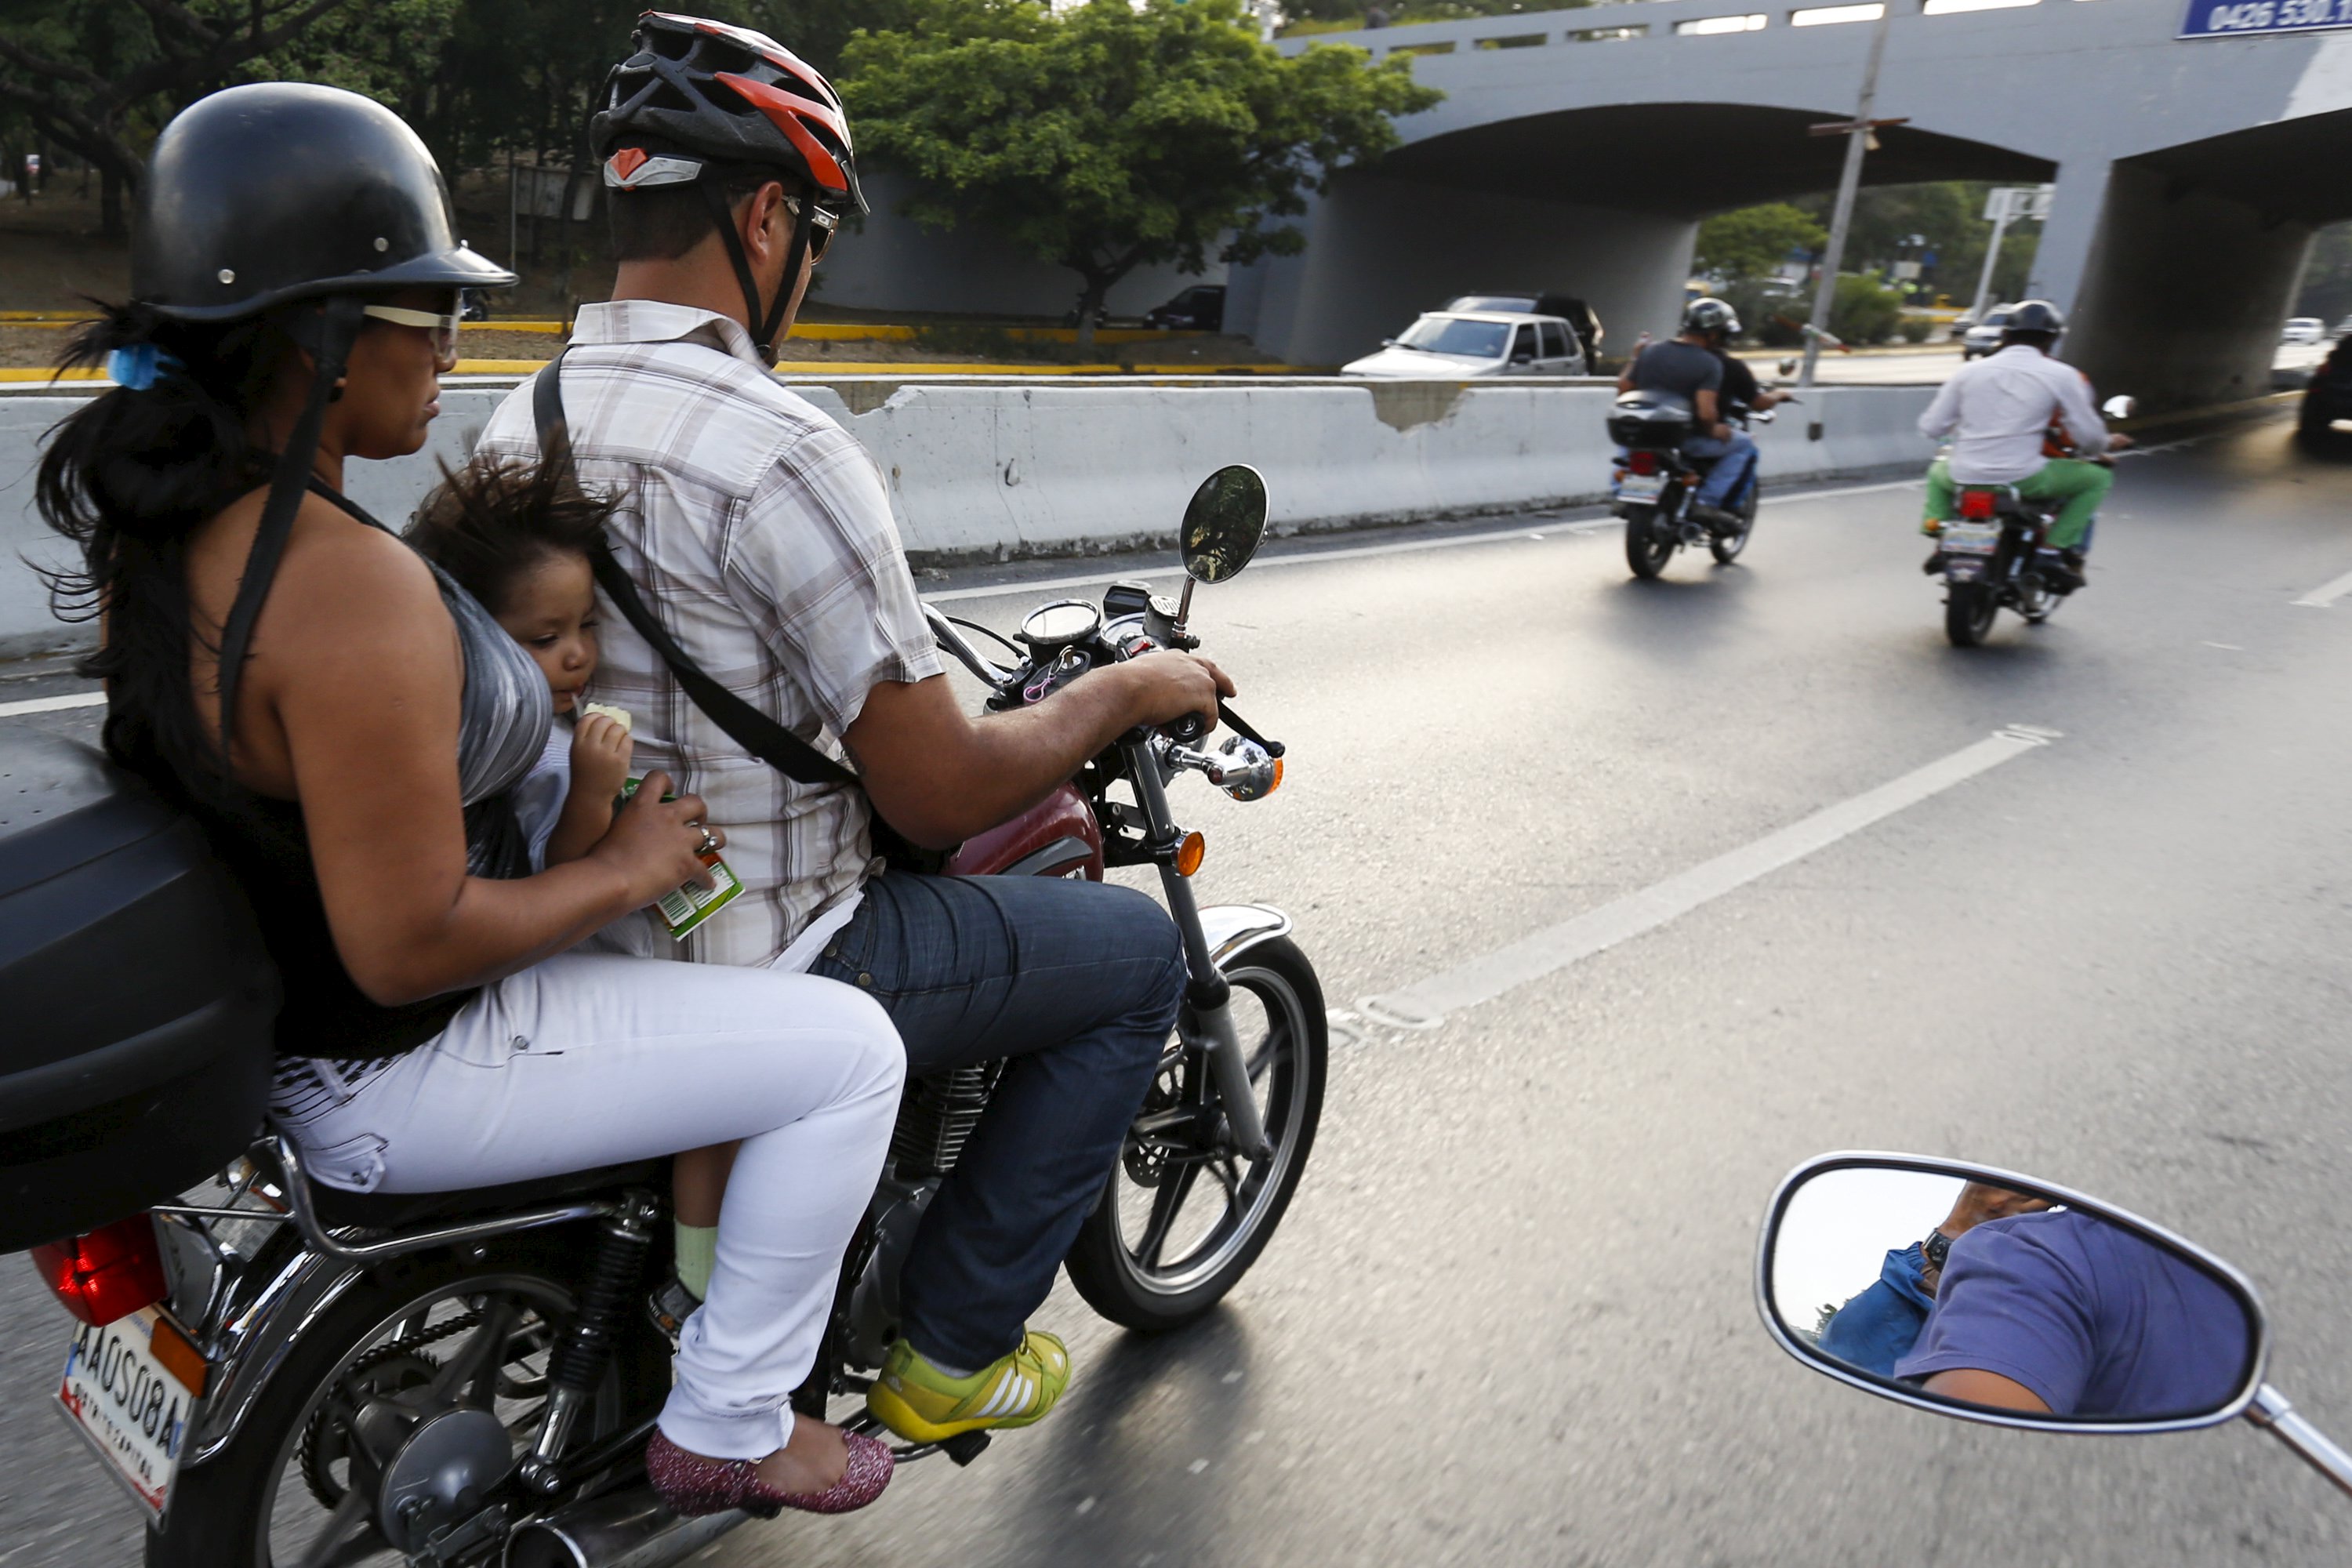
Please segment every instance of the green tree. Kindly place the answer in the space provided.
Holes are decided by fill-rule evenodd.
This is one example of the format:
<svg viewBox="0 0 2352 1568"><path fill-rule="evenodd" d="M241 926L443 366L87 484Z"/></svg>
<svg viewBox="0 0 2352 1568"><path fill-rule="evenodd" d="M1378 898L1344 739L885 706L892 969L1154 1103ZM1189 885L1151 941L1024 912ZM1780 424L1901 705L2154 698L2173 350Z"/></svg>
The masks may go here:
<svg viewBox="0 0 2352 1568"><path fill-rule="evenodd" d="M845 51L842 86L865 154L910 174L919 185L902 210L925 225L985 224L1031 254L1078 274L1080 343L1091 344L1095 316L1109 289L1139 265L1171 262L1197 274L1213 250L1234 263L1300 251L1305 237L1280 218L1298 216L1336 169L1378 157L1398 142L1391 117L1432 108L1442 96L1412 81L1409 59L1371 65L1364 50L1324 46L1287 58L1258 41L1235 0L1096 0L1057 15L1034 0L927 0L911 30L856 35Z"/></svg>
<svg viewBox="0 0 2352 1568"><path fill-rule="evenodd" d="M1826 229L1803 210L1783 202L1717 214L1701 224L1695 262L1699 268L1735 280L1760 277L1774 271L1794 251L1818 252L1826 242Z"/></svg>

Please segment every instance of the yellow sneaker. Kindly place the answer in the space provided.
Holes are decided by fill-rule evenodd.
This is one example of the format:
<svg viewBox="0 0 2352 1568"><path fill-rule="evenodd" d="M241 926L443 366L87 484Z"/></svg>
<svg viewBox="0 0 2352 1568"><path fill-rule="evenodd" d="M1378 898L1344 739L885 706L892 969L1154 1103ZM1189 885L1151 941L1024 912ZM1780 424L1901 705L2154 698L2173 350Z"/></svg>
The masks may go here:
<svg viewBox="0 0 2352 1568"><path fill-rule="evenodd" d="M938 1370L902 1338L892 1346L867 1399L867 1410L890 1431L912 1443L932 1443L981 1428L1020 1428L1040 1420L1060 1397L1070 1378L1067 1349L1054 1335L1030 1331L1018 1349L968 1377L953 1379Z"/></svg>

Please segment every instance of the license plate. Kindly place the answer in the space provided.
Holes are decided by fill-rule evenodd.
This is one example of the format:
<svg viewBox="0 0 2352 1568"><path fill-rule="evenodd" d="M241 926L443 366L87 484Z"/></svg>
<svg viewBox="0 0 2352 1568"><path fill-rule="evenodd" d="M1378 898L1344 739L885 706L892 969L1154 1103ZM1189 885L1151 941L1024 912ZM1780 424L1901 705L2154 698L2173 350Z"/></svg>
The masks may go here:
<svg viewBox="0 0 2352 1568"><path fill-rule="evenodd" d="M1664 475L1641 476L1629 474L1621 482L1619 496L1622 500L1637 501L1654 501L1663 492L1666 480Z"/></svg>
<svg viewBox="0 0 2352 1568"><path fill-rule="evenodd" d="M156 1357L152 1345L159 1312L151 1307L102 1328L82 1325L70 1344L58 1395L60 1409L142 1504L159 1518L164 1512L195 1401L194 1394Z"/></svg>
<svg viewBox="0 0 2352 1568"><path fill-rule="evenodd" d="M1997 549L2001 531L1999 525L1946 521L1941 531L1940 546L1947 554L1990 554Z"/></svg>

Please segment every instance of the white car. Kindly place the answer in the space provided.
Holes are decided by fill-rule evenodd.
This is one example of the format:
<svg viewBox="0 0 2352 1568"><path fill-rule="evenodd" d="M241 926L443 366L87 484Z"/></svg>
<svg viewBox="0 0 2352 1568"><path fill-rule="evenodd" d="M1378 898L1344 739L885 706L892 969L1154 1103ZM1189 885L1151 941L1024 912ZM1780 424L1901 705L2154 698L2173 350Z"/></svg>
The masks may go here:
<svg viewBox="0 0 2352 1568"><path fill-rule="evenodd" d="M1443 311L1423 313L1405 332L1375 353L1341 366L1342 375L1395 379L1454 379L1515 374L1583 375L1587 369L1579 341L1565 318L1507 311Z"/></svg>
<svg viewBox="0 0 2352 1568"><path fill-rule="evenodd" d="M1989 355L2000 350L2002 332L2015 308L2011 305L2000 305L1988 310L1982 321L1974 323L1968 327L1962 338L1964 363L1980 355Z"/></svg>
<svg viewBox="0 0 2352 1568"><path fill-rule="evenodd" d="M2296 345L2315 345L2325 342L2326 337L2326 324L2320 318L2292 318L2284 323L2282 338L2283 344Z"/></svg>

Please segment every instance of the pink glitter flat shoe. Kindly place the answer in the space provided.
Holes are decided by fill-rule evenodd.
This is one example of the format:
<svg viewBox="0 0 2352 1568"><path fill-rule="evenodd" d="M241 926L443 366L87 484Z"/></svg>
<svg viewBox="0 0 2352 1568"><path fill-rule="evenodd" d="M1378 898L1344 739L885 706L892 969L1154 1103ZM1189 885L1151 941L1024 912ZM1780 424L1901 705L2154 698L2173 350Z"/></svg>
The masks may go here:
<svg viewBox="0 0 2352 1568"><path fill-rule="evenodd" d="M756 1460L712 1460L686 1453L657 1429L648 1443L646 1458L647 1476L665 1506L684 1518L740 1509L771 1520L785 1508L819 1514L840 1514L861 1509L879 1498L893 1476L895 1460L887 1446L863 1434L845 1433L848 1463L840 1479L820 1493L788 1493L772 1488L758 1478Z"/></svg>

